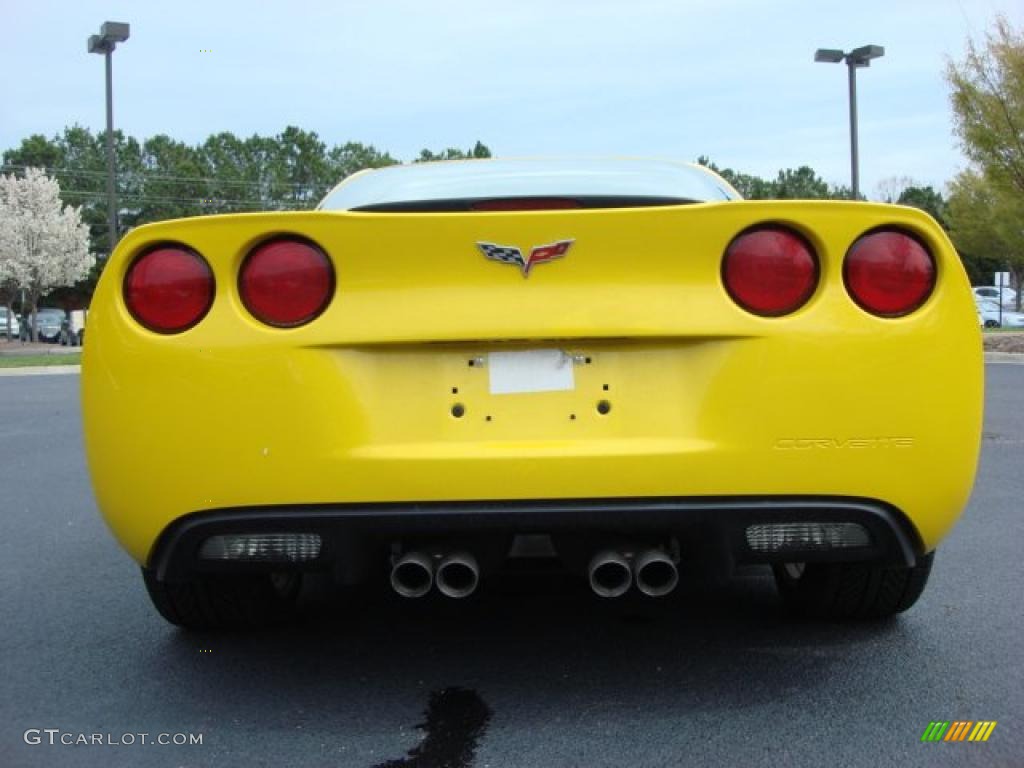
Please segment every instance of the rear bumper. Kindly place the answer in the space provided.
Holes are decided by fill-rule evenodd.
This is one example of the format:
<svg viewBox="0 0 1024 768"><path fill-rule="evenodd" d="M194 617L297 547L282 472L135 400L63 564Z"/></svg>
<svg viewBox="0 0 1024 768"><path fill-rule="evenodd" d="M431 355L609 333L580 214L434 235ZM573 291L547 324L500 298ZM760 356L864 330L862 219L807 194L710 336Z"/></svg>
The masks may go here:
<svg viewBox="0 0 1024 768"><path fill-rule="evenodd" d="M834 497L779 497L652 498L380 504L351 504L236 508L197 512L175 520L159 537L146 564L160 580L180 580L197 571L235 570L272 567L265 564L227 563L201 560L198 553L202 544L210 536L235 533L316 533L323 539L320 555L301 568L351 573L372 553L384 550L393 542L420 538L509 537L518 534L549 534L570 539L597 536L673 536L700 559L724 561L728 565L754 562L871 560L896 566L912 566L925 549L912 524L898 509L876 500ZM749 526L785 522L851 522L865 527L871 540L867 546L775 554L753 551L745 536Z"/></svg>
<svg viewBox="0 0 1024 768"><path fill-rule="evenodd" d="M387 517L387 510L429 510L429 519L450 521L449 507L491 526L493 509L525 509L552 499L878 499L904 513L930 551L949 533L968 501L981 436L982 354L975 309L961 263L941 230L923 214L895 206L775 201L670 208L508 214L276 214L197 218L138 228L121 242L96 290L83 360L82 393L86 453L99 508L117 538L137 562L149 563L158 538L200 510L281 511L296 519L313 512L332 516L347 530L353 516ZM773 319L747 314L730 299L721 281L721 255L737 232L764 221L790 222L812 239L820 258L821 284L810 302L793 314ZM246 311L237 290L239 268L253 243L270 234L290 232L318 242L337 265L337 297L314 323L286 330L262 325ZM844 254L863 231L897 225L924 238L937 258L938 284L929 302L907 318L874 318L852 302L841 277ZM123 301L122 282L133 259L154 241L180 241L208 257L218 287L214 304L201 323L181 334L158 335L137 324ZM492 354L559 349L572 364L572 387L509 392L496 385ZM478 241L547 243L575 236L579 254L527 279L479 256ZM589 525L597 511L553 501L576 526ZM636 525L653 512L625 501L620 512ZM680 519L696 515L689 501L671 514Z"/></svg>

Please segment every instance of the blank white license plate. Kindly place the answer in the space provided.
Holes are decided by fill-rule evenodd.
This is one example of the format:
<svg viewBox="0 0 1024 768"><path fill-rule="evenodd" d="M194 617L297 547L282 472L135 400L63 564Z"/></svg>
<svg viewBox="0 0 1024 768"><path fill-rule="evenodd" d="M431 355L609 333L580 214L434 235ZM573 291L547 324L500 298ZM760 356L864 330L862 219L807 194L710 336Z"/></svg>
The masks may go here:
<svg viewBox="0 0 1024 768"><path fill-rule="evenodd" d="M534 393L538 392L574 390L573 360L571 356L558 349L539 349L531 350L489 353L487 360L490 394Z"/></svg>

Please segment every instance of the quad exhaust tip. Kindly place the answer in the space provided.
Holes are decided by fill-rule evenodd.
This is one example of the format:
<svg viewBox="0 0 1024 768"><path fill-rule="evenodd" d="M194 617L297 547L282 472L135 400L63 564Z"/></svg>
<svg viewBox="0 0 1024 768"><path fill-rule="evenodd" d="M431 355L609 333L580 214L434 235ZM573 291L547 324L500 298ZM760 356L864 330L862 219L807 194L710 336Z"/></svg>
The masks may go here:
<svg viewBox="0 0 1024 768"><path fill-rule="evenodd" d="M420 551L410 551L403 554L393 565L390 578L392 589L402 597L411 598L425 597L436 585L439 592L447 597L457 599L468 597L474 593L479 583L479 568L476 558L468 552L455 552L442 556Z"/></svg>
<svg viewBox="0 0 1024 768"><path fill-rule="evenodd" d="M435 579L438 590L447 597L457 599L466 598L475 592L479 582L479 568L475 557L467 552L455 552L443 557L437 567Z"/></svg>
<svg viewBox="0 0 1024 768"><path fill-rule="evenodd" d="M432 589L435 579L433 560L428 554L416 551L405 552L393 565L390 579L392 587L397 594L407 598L417 598L425 596Z"/></svg>
<svg viewBox="0 0 1024 768"><path fill-rule="evenodd" d="M658 549L649 549L639 554L635 559L633 565L635 581L639 590L644 594L650 597L659 597L667 595L675 589L679 580L678 570L676 564L668 554Z"/></svg>
<svg viewBox="0 0 1024 768"><path fill-rule="evenodd" d="M671 556L661 549L652 548L639 552L634 556L612 549L602 550L593 556L588 567L588 576L591 589L598 596L608 598L622 597L635 584L641 593L650 597L666 596L675 589L679 580L678 568ZM392 587L401 597L418 598L427 595L435 585L440 593L449 598L460 599L468 597L474 593L479 585L480 573L478 562L471 553L464 551L453 552L442 556L420 551L408 551L393 563L390 579Z"/></svg>
<svg viewBox="0 0 1024 768"><path fill-rule="evenodd" d="M623 596L630 588L633 580L632 571L629 562L625 556L619 552L612 550L604 550L594 555L589 564L588 571L590 586L594 593L601 597L612 598Z"/></svg>
<svg viewBox="0 0 1024 768"><path fill-rule="evenodd" d="M634 556L615 550L602 550L591 559L588 571L590 586L594 593L601 597L613 598L623 596L634 583L640 592L649 597L662 597L672 592L678 584L679 578L677 565L670 555L660 549L653 548L639 552Z"/></svg>

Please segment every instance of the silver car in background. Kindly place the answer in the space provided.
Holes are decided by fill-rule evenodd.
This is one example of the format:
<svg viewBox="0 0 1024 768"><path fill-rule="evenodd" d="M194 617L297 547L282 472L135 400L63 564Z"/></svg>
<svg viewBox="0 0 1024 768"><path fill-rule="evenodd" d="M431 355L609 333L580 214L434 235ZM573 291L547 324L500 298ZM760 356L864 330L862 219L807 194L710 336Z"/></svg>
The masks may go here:
<svg viewBox="0 0 1024 768"><path fill-rule="evenodd" d="M978 300L989 301L996 304L1000 302L1000 293L1001 295L1001 302L1004 307L1015 307L1017 292L1013 289L1007 286L1001 288L994 286L975 286L972 290Z"/></svg>
<svg viewBox="0 0 1024 768"><path fill-rule="evenodd" d="M66 316L64 310L56 308L39 308L36 313L35 325L38 335L39 342L55 343L59 340L62 326ZM20 338L24 341L30 340L32 332L31 324L31 315L26 315L22 324Z"/></svg>

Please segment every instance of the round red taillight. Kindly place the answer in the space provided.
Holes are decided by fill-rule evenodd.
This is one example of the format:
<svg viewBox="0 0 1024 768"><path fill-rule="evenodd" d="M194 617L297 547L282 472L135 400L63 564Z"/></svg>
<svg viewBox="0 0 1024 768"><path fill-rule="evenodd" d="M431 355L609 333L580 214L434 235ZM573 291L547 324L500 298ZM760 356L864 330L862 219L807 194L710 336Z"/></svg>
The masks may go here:
<svg viewBox="0 0 1024 768"><path fill-rule="evenodd" d="M249 253L242 265L239 278L239 288L242 301L249 312L260 321L276 327L293 327L307 323L322 313L331 300L334 290L334 273L331 263L323 251L310 241L292 237L286 237L262 243Z"/></svg>
<svg viewBox="0 0 1024 768"><path fill-rule="evenodd" d="M896 317L908 314L921 306L931 294L935 284L936 272L934 260L925 245L915 237L902 231L885 229L867 233L858 239L847 253L843 268L844 280L849 294L857 304L870 313L886 317Z"/></svg>
<svg viewBox="0 0 1024 768"><path fill-rule="evenodd" d="M735 302L748 311L758 315L777 316L791 313L807 302L817 286L819 270L816 255L811 245L804 237L785 227L770 224L748 230L735 238L726 250L722 266L722 278L726 289Z"/></svg>
<svg viewBox="0 0 1024 768"><path fill-rule="evenodd" d="M159 333L178 333L193 327L205 316L212 304L215 292L215 283L212 271L202 256L184 245L169 243L153 247L139 255L131 265L125 277L123 291L126 306L137 321L146 328Z"/></svg>

